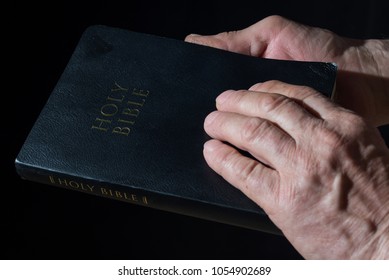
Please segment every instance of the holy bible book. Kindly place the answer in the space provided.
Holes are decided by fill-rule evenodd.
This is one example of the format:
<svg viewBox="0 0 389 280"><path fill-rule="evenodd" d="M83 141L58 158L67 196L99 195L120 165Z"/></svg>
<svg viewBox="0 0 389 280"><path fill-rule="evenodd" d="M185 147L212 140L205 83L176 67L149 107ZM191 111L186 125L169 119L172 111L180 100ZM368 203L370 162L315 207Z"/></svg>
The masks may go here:
<svg viewBox="0 0 389 280"><path fill-rule="evenodd" d="M207 114L215 109L215 98L223 91L229 89L246 89L256 83L274 79L295 84L311 86L329 97L333 92L337 67L331 63L284 61L256 58L166 38L103 26L92 26L84 32L67 66L27 138L15 162L17 171L22 178L69 189L163 210L253 229L277 233L278 229L271 223L264 211L207 166L202 153L204 142L209 138L203 130L203 122Z"/></svg>

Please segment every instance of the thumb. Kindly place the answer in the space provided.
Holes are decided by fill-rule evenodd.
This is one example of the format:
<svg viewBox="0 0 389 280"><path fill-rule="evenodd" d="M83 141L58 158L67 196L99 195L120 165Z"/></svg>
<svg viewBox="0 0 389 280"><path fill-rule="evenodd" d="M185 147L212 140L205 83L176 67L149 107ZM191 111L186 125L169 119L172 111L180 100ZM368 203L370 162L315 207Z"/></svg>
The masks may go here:
<svg viewBox="0 0 389 280"><path fill-rule="evenodd" d="M274 15L265 18L250 26L244 29L237 31L218 33L220 34L204 36L195 34L188 35L185 39L185 41L198 44L204 45L242 54L259 57L264 56L264 54L269 45L272 44L277 47L281 47L285 43L284 39L277 43L277 38L280 33L287 28L294 34L298 34L300 32L299 25L291 21L279 16Z"/></svg>
<svg viewBox="0 0 389 280"><path fill-rule="evenodd" d="M291 23L291 22L279 16L269 16L246 28L238 31L224 32L214 35L209 35L205 36L194 34L188 35L185 39L186 42L194 43L207 46L221 49L229 51L258 57L262 56L267 47L276 37L283 28Z"/></svg>
<svg viewBox="0 0 389 280"><path fill-rule="evenodd" d="M195 34L191 34L186 37L185 40L187 42L198 44L229 51L243 54L248 55L256 56L260 56L263 51L266 47L265 43L258 41L254 41L256 37L252 28L247 28L239 31L224 32L214 35L206 35L206 36Z"/></svg>
<svg viewBox="0 0 389 280"><path fill-rule="evenodd" d="M219 34L217 35L210 35L206 36L195 34L191 34L187 36L186 35L185 41L188 42L211 47L226 50L228 50L228 45L226 41L221 38L220 38Z"/></svg>

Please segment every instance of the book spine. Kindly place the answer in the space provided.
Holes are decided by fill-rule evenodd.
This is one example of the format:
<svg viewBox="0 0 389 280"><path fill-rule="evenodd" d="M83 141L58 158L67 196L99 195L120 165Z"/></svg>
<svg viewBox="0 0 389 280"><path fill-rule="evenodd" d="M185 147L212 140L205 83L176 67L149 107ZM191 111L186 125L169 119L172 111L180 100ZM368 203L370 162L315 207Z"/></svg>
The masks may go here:
<svg viewBox="0 0 389 280"><path fill-rule="evenodd" d="M255 230L281 235L282 233L269 219L265 214L261 214L242 211L217 205L207 204L203 202L185 199L160 193L147 191L134 187L124 186L83 178L73 176L35 167L29 166L16 161L16 169L21 178L27 180L90 194L153 208L174 213L177 213L193 217Z"/></svg>

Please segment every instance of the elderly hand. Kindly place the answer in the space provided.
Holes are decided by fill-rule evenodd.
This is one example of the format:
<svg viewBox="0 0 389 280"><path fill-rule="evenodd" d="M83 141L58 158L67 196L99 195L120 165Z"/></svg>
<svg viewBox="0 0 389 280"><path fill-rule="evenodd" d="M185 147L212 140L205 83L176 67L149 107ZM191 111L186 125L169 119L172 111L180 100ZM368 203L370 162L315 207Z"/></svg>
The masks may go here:
<svg viewBox="0 0 389 280"><path fill-rule="evenodd" d="M225 32L215 35L208 36L192 35L187 36L186 41L223 49L230 51L258 57L309 61L324 61L338 63L339 69L335 98L337 103L356 112L374 125L377 126L389 123L389 40L358 40L341 37L327 30L307 26L276 16L270 16L243 30L231 32Z"/></svg>
<svg viewBox="0 0 389 280"><path fill-rule="evenodd" d="M275 224L280 228L291 243L305 258L312 259L334 258L349 259L389 258L389 151L375 128L358 115L335 104L311 88L291 85L276 81L271 81L255 85L248 90L234 91L230 90L223 93L216 99L217 111L213 112L206 118L204 126L207 133L214 139L207 142L204 147L204 155L209 166L244 193L264 209ZM249 152L254 158L243 156L233 146Z"/></svg>

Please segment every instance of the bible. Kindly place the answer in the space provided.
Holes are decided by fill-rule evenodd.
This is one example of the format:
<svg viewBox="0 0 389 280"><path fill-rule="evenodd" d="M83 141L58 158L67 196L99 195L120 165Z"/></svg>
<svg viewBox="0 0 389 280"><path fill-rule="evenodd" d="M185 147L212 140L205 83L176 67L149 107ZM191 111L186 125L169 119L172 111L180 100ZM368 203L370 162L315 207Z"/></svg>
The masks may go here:
<svg viewBox="0 0 389 280"><path fill-rule="evenodd" d="M63 73L25 141L15 161L16 171L24 179L164 210L214 221L272 233L280 233L279 229L271 222L265 212L238 190L229 184L207 166L202 154L203 144L209 138L203 130L203 122L207 114L215 109L215 98L223 91L229 89L246 89L256 83L274 79L294 84L310 86L330 97L334 89L337 67L332 63L291 61L258 58L193 44L174 39L98 25L89 27L83 34Z"/></svg>

